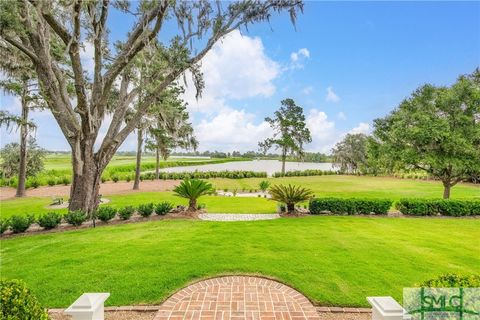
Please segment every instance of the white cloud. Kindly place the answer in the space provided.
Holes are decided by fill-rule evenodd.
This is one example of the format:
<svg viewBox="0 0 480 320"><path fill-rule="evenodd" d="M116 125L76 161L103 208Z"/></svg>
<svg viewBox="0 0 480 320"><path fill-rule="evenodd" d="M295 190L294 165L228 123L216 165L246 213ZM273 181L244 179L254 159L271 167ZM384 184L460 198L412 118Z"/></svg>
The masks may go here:
<svg viewBox="0 0 480 320"><path fill-rule="evenodd" d="M190 79L190 74L187 74L188 86L184 98L189 104L189 109L193 111L210 112L214 110L220 110L226 108L225 99L242 99L257 96L269 97L275 92L276 88L272 81L280 74L280 66L266 55L263 44L260 38L243 36L236 30L225 37L210 50L202 61L201 69L205 83L205 88L201 98L197 101L195 97L196 91Z"/></svg>
<svg viewBox="0 0 480 320"><path fill-rule="evenodd" d="M371 130L370 124L364 122L360 122L357 127L355 127L349 131L349 133L354 134L362 133L365 134L369 134Z"/></svg>
<svg viewBox="0 0 480 320"><path fill-rule="evenodd" d="M337 117L341 120L346 120L346 116L344 112L339 112L337 115Z"/></svg>
<svg viewBox="0 0 480 320"><path fill-rule="evenodd" d="M286 71L290 70L303 69L304 67L303 61L309 58L310 58L310 53L308 49L306 48L302 48L297 51L290 54L290 64L282 70Z"/></svg>
<svg viewBox="0 0 480 320"><path fill-rule="evenodd" d="M297 62L299 59L304 58L308 58L310 57L310 53L308 49L306 48L301 48L296 52L292 52L290 56L292 62Z"/></svg>
<svg viewBox="0 0 480 320"><path fill-rule="evenodd" d="M306 148L310 151L318 152L329 153L332 147L337 141L339 139L339 135L336 133L335 122L329 121L326 113L322 111L315 109L311 109L308 114L306 118L306 123L311 133L312 139L312 143Z"/></svg>
<svg viewBox="0 0 480 320"><path fill-rule="evenodd" d="M303 88L302 91L303 94L308 95L312 93L313 91L313 87L311 86L307 86Z"/></svg>
<svg viewBox="0 0 480 320"><path fill-rule="evenodd" d="M254 124L255 116L242 110L237 110L229 108L224 108L217 115L210 119L204 119L194 128L202 150L215 150L232 151L237 150L244 151L257 149L257 143L262 140L271 135L272 131L268 123L263 121L258 124Z"/></svg>
<svg viewBox="0 0 480 320"><path fill-rule="evenodd" d="M340 101L340 97L333 91L333 87L329 86L326 90L327 91L326 100L326 101L331 102L332 102L336 103Z"/></svg>
<svg viewBox="0 0 480 320"><path fill-rule="evenodd" d="M80 53L80 57L83 69L88 75L92 77L94 72L94 47L92 43L88 41L84 41L83 44L83 48L81 48Z"/></svg>

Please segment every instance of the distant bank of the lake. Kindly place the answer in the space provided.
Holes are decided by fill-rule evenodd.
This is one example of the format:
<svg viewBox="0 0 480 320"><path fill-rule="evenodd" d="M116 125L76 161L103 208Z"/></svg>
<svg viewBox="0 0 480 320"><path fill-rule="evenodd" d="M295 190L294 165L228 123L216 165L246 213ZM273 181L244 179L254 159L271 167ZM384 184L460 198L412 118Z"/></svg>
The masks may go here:
<svg viewBox="0 0 480 320"><path fill-rule="evenodd" d="M162 172L190 172L199 171L203 172L214 171L230 171L239 170L261 172L266 172L270 176L277 172L281 172L281 161L275 160L255 160L251 161L241 161L211 164L177 167L173 167L161 169ZM332 163L295 162L286 162L286 171L306 170L310 169L321 170L337 170L332 167Z"/></svg>

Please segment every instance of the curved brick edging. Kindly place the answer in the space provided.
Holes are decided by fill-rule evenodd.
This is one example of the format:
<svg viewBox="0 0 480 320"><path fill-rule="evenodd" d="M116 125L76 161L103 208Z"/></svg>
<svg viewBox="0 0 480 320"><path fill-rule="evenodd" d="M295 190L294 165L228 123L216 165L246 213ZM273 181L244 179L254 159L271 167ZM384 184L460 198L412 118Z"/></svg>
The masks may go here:
<svg viewBox="0 0 480 320"><path fill-rule="evenodd" d="M195 319L267 319L282 319L287 318L297 319L316 320L320 319L316 309L306 297L297 291L281 283L269 279L249 276L225 276L198 282L179 291L166 300L161 306L154 320Z"/></svg>

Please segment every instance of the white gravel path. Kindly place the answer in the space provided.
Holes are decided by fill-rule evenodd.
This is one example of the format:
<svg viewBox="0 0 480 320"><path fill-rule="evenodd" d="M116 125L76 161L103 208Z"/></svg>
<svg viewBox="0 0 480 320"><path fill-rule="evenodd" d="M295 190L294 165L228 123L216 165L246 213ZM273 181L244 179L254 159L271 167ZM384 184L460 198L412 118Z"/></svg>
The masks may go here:
<svg viewBox="0 0 480 320"><path fill-rule="evenodd" d="M223 221L227 222L234 221L246 221L265 220L269 220L281 218L279 214L231 214L213 213L206 214L200 214L199 217L201 220L216 221Z"/></svg>

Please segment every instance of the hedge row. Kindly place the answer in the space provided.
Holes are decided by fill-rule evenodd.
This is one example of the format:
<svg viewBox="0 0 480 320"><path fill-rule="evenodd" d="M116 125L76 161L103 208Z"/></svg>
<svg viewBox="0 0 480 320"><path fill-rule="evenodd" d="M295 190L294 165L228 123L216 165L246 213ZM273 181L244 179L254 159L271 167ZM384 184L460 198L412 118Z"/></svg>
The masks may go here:
<svg viewBox="0 0 480 320"><path fill-rule="evenodd" d="M15 215L7 219L0 219L0 234L2 234L9 229L16 233L20 233L25 232L35 221L41 227L46 230L54 229L63 221L73 226L79 226L88 220L93 218L83 211L78 210L76 211L71 211L63 215L57 212L48 212L36 218L32 215L22 215L24 216ZM110 221L117 216L123 220L128 220L135 212L144 217L148 217L154 213L158 215L165 215L173 209L173 204L166 202L161 202L157 204L150 203L139 205L137 208L129 206L118 209L108 206L100 206L95 213L94 218L106 222Z"/></svg>
<svg viewBox="0 0 480 320"><path fill-rule="evenodd" d="M194 172L163 172L159 174L160 179L178 180L189 179L198 179L221 178L235 179L250 178L263 178L267 177L267 172L243 171L210 171L206 172L196 171ZM149 172L141 175L141 180L155 180L155 172Z"/></svg>
<svg viewBox="0 0 480 320"><path fill-rule="evenodd" d="M341 198L315 198L310 201L309 208L311 214L331 213L336 214L346 214L350 215L359 214L387 214L393 202L394 201L383 199L371 199Z"/></svg>
<svg viewBox="0 0 480 320"><path fill-rule="evenodd" d="M420 216L438 215L453 216L459 216L480 215L480 200L458 200L450 199L446 200L422 199L401 199L397 202L396 207L402 214Z"/></svg>
<svg viewBox="0 0 480 320"><path fill-rule="evenodd" d="M332 175L343 174L338 171L324 170L307 169L309 170L304 170L302 171L298 170L292 171L288 171L283 174L280 172L275 172L273 175L274 178L283 177L304 176L317 176L328 175Z"/></svg>

